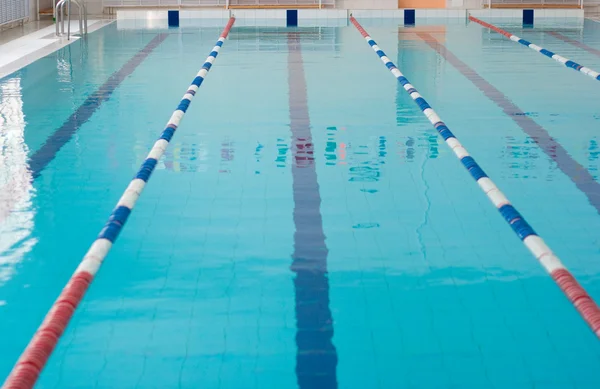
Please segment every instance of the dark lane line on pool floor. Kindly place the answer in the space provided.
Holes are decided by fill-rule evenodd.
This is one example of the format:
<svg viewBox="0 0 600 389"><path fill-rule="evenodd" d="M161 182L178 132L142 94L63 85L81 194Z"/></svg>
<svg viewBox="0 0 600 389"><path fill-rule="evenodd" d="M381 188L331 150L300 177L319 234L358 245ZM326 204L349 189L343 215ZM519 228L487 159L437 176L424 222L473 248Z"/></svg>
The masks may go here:
<svg viewBox="0 0 600 389"><path fill-rule="evenodd" d="M291 269L294 274L297 355L296 360L296 373L299 389L329 389L338 387L336 372L338 358L336 349L332 342L333 334L333 320L329 305L329 287L327 267L328 249L326 245L320 208L321 200L314 161L314 154L307 101L307 89L302 56L300 38L297 33L287 33L288 52L289 108L293 158L292 169L294 206L293 215L295 230Z"/></svg>
<svg viewBox="0 0 600 389"><path fill-rule="evenodd" d="M570 38L562 34L557 32L552 32L550 31L546 33L558 39L584 50L599 57L600 57L600 50L599 50L588 45L578 41Z"/></svg>
<svg viewBox="0 0 600 389"><path fill-rule="evenodd" d="M106 100L108 100L115 90L150 54L159 45L169 36L162 33L156 36L143 48L125 64L118 70L111 75L108 80L89 96L65 122L61 127L57 129L35 153L29 158L29 165L33 180L38 178L43 170L52 161L63 146L70 141L72 137L83 124L88 121L91 117Z"/></svg>
<svg viewBox="0 0 600 389"><path fill-rule="evenodd" d="M482 77L477 72L462 61L429 33L416 33L422 40L447 61L480 90L520 127L528 136L532 138L544 153L552 159L563 173L568 176L578 189L584 193L593 207L600 213L600 185L585 168L572 158L560 143L550 136L546 129L529 117L505 95Z"/></svg>

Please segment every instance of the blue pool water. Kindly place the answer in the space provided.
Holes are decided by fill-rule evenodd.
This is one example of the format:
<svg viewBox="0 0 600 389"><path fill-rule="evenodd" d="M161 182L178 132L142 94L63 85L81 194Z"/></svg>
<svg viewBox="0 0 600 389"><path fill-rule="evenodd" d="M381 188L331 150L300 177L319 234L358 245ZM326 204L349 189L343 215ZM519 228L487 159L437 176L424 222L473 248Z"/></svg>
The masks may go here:
<svg viewBox="0 0 600 389"><path fill-rule="evenodd" d="M600 344L568 300L521 243L408 96L352 26L342 27L234 27L123 231L59 343L39 381L38 388L597 388L600 382ZM0 80L0 376L4 379L89 247L218 37L222 27L205 27L199 24L178 29L123 29L114 23ZM438 21L408 29L391 21L360 20L372 36L433 107L490 176L596 300L600 300L600 187L598 83L474 23ZM600 51L600 24L588 20L578 23L555 22L531 29L512 24L495 23L523 38L599 71L600 57L546 32L552 30Z"/></svg>

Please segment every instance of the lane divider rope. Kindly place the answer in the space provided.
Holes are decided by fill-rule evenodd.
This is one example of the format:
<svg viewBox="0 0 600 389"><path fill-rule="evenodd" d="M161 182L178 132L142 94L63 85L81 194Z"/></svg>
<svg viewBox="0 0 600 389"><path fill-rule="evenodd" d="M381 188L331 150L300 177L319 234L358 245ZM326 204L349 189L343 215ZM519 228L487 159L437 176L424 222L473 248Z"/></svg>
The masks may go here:
<svg viewBox="0 0 600 389"><path fill-rule="evenodd" d="M512 41L519 43L532 49L533 50L553 59L569 68L576 70L592 78L600 81L600 73L590 68L581 65L569 59L534 44L495 26L491 24L469 15L469 20L470 20L490 29L506 37Z"/></svg>
<svg viewBox="0 0 600 389"><path fill-rule="evenodd" d="M235 17L231 17L213 49L172 115L160 137L155 143L136 175L127 188L118 202L107 222L44 319L3 385L2 389L31 389L35 384L41 372L78 306L106 256L114 243L141 194L159 160L163 155L191 102L213 64L235 21Z"/></svg>
<svg viewBox="0 0 600 389"><path fill-rule="evenodd" d="M547 271L586 321L596 336L600 338L600 309L596 303L576 280L546 244L535 232L522 216L470 155L427 102L387 56L352 15L350 20L387 67L415 102L437 131L478 184L482 190L495 206L506 221L528 249Z"/></svg>

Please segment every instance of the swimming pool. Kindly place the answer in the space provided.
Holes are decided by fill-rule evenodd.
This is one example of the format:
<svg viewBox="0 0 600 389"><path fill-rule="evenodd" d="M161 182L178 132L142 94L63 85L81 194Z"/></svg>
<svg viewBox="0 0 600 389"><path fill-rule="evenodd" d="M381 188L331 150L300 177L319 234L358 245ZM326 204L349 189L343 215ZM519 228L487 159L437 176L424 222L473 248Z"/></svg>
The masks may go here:
<svg viewBox="0 0 600 389"><path fill-rule="evenodd" d="M399 83L393 80L352 25L337 27L259 27L235 26L122 232L40 377L38 388L334 388L596 388L600 379L600 347L594 334L539 263L527 251ZM0 377L7 376L156 140L225 24L199 22L178 29L122 28L115 22L1 80L2 151L0 225ZM438 20L409 29L393 20L359 20L372 36L594 299L600 299L599 210L598 83L473 22ZM512 33L596 70L600 69L600 24L588 20L578 23L560 21L529 28L505 22L492 22Z"/></svg>

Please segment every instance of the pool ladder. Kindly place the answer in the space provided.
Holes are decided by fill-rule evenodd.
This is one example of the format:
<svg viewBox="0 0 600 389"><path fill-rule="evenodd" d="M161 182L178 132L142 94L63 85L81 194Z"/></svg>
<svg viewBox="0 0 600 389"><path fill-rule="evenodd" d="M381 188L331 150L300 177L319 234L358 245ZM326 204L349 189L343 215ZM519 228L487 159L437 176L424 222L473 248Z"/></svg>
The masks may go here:
<svg viewBox="0 0 600 389"><path fill-rule="evenodd" d="M68 15L67 24L67 39L70 40L71 30L71 3L74 3L78 7L79 33L80 36L87 35L88 31L87 12L85 4L85 0L59 0L56 4L56 8L55 12L56 18L56 36L60 37L65 35L65 13L64 11L66 6Z"/></svg>

